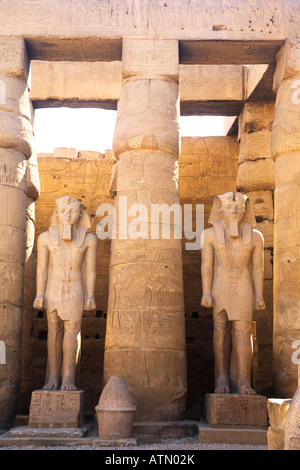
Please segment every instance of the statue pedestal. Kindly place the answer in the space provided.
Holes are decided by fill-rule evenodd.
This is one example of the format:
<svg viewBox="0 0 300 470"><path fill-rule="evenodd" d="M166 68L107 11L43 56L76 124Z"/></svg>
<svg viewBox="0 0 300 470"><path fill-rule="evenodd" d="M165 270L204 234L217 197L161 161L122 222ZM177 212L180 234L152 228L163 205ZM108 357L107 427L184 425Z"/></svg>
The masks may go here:
<svg viewBox="0 0 300 470"><path fill-rule="evenodd" d="M211 394L205 395L205 423L200 423L199 428L199 442L206 443L238 444L267 445L267 426L268 422L267 407L267 398L259 395Z"/></svg>
<svg viewBox="0 0 300 470"><path fill-rule="evenodd" d="M243 426L266 427L268 423L267 406L267 398L259 395L244 395L222 394L207 394L205 397L205 419L210 426L226 425Z"/></svg>
<svg viewBox="0 0 300 470"><path fill-rule="evenodd" d="M32 393L30 408L28 427L33 428L80 428L84 423L84 391L51 391L37 390Z"/></svg>

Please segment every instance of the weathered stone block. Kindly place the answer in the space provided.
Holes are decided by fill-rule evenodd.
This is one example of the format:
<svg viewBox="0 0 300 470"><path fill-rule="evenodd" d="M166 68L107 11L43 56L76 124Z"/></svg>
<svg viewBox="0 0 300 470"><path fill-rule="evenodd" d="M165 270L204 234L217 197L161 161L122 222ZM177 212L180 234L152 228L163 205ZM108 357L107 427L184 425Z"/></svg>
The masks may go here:
<svg viewBox="0 0 300 470"><path fill-rule="evenodd" d="M248 101L244 106L242 111L239 116L239 132L238 136L240 140L244 133L253 133L270 130L271 132L272 123L274 119L275 107L275 102L264 102Z"/></svg>
<svg viewBox="0 0 300 470"><path fill-rule="evenodd" d="M171 77L177 81L179 72L179 57L178 40L163 40L141 39L131 39L125 38L123 41L123 77L126 78L134 75L145 76L150 79L156 77L156 78Z"/></svg>
<svg viewBox="0 0 300 470"><path fill-rule="evenodd" d="M84 421L84 410L83 405L84 395L84 391L49 391L37 390L32 393L30 408L28 427L53 428L77 428L82 426Z"/></svg>
<svg viewBox="0 0 300 470"><path fill-rule="evenodd" d="M9 37L0 37L0 73L9 75L13 75L23 79L27 81L27 79L30 63L27 52L25 42L23 38Z"/></svg>
<svg viewBox="0 0 300 470"><path fill-rule="evenodd" d="M252 161L263 159L271 159L271 132L267 129L251 133L243 133L241 137L240 144L239 163L241 163L249 160Z"/></svg>
<svg viewBox="0 0 300 470"><path fill-rule="evenodd" d="M248 426L267 427L267 398L259 395L248 395L212 394L207 394L205 397L205 417L207 422L210 426L219 425L237 425Z"/></svg>
<svg viewBox="0 0 300 470"><path fill-rule="evenodd" d="M237 178L237 188L239 191L247 193L252 191L261 190L273 190L275 186L274 169L275 168L274 161L270 158L266 159L251 161L245 161L241 163L238 167Z"/></svg>

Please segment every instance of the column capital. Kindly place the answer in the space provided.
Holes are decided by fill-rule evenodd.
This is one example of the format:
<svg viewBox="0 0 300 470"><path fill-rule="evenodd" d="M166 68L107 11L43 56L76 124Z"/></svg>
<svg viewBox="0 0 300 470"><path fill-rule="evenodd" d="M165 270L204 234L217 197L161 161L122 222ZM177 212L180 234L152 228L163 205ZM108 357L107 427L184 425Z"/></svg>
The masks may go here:
<svg viewBox="0 0 300 470"><path fill-rule="evenodd" d="M274 76L273 87L274 91L277 92L280 86L283 81L288 80L300 75L300 40L295 41L293 40L287 40L281 48L277 54L276 61L276 68Z"/></svg>
<svg viewBox="0 0 300 470"><path fill-rule="evenodd" d="M157 79L168 78L177 82L178 82L179 70L179 44L177 40L159 40L149 39L123 38L123 79L131 77L150 79Z"/></svg>
<svg viewBox="0 0 300 470"><path fill-rule="evenodd" d="M21 78L26 81L28 77L30 65L30 60L28 55L26 46L24 38L8 37L0 37L0 74L4 74L14 76Z"/></svg>

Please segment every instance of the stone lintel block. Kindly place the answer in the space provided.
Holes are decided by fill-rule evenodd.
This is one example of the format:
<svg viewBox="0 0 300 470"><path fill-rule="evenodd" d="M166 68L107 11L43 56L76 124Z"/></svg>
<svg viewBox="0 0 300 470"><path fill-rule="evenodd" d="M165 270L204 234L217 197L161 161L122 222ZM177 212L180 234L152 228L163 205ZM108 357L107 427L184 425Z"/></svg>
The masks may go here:
<svg viewBox="0 0 300 470"><path fill-rule="evenodd" d="M293 78L300 75L300 43L292 40L287 40L281 48L277 54L276 60L277 62L276 68L274 76L273 87L274 91L277 92L282 82L282 81Z"/></svg>
<svg viewBox="0 0 300 470"><path fill-rule="evenodd" d="M162 40L123 38L123 78L126 78L134 76L143 76L146 78L161 78L168 77L178 82L179 72L179 48L177 40Z"/></svg>
<svg viewBox="0 0 300 470"><path fill-rule="evenodd" d="M122 80L122 61L100 62L83 62L79 61L75 62L66 61L62 62L54 61L33 60L31 63L31 84L30 97L32 101L37 102L62 100L78 100L95 102L108 100L109 101L117 101L120 96Z"/></svg>
<svg viewBox="0 0 300 470"><path fill-rule="evenodd" d="M28 426L35 428L79 428L83 425L84 419L84 391L80 390L74 391L51 391L37 390L32 392Z"/></svg>
<svg viewBox="0 0 300 470"><path fill-rule="evenodd" d="M181 101L206 100L232 100L240 101L244 99L244 84L243 65L210 65L210 66L199 64L179 64L179 79L180 97ZM220 87L220 79L222 82L222 87Z"/></svg>
<svg viewBox="0 0 300 470"><path fill-rule="evenodd" d="M207 423L211 426L225 425L242 426L267 427L267 398L259 395L244 395L222 394L207 394L205 397L205 416Z"/></svg>
<svg viewBox="0 0 300 470"><path fill-rule="evenodd" d="M11 37L0 37L0 73L9 75L13 75L23 79L27 81L29 70L30 65L30 61L28 55L25 42L23 38Z"/></svg>

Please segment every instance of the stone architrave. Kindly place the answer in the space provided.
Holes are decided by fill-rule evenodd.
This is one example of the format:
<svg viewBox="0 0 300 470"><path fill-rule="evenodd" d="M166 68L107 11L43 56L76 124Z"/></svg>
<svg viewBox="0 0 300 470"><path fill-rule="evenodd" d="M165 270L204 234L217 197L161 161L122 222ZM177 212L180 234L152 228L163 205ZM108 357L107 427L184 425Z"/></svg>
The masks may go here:
<svg viewBox="0 0 300 470"><path fill-rule="evenodd" d="M114 137L113 151L118 161L112 181L112 192L116 194L115 200L116 216L116 238L112 240L111 249L110 278L104 365L104 384L112 375L123 379L135 397L137 406L136 421L178 420L184 415L186 396L186 361L181 240L173 235L179 229L174 221L148 224L152 204L166 205L168 209L179 204L178 172L179 140L178 45L178 41L126 40L123 45L123 82ZM135 205L141 203L148 214L140 215L139 229L130 234L130 225L124 218ZM159 230L170 226L170 237L164 238ZM155 236L150 232L155 228ZM129 215L128 222L133 220Z"/></svg>
<svg viewBox="0 0 300 470"><path fill-rule="evenodd" d="M97 238L92 234L86 232L90 227L90 222L86 211L80 201L68 196L57 199L51 220L49 230L40 235L37 242L38 255L37 264L37 280L36 297L33 308L46 310L48 327L48 354L47 375L44 390L53 390L72 391L77 390L75 383L80 354L80 337L83 313L84 310L92 310L96 308L94 295L96 276L96 258Z"/></svg>
<svg viewBox="0 0 300 470"><path fill-rule="evenodd" d="M271 145L273 159L275 160L275 190L274 194L275 212L274 235L274 310L273 333L273 383L275 395L281 398L292 398L297 390L297 363L293 360L294 344L300 337L300 319L299 315L300 303L300 249L299 245L300 229L299 209L300 201L300 125L299 120L300 98L300 44L298 40L288 40L278 53L276 69L274 80L274 89L277 93L274 124L273 122Z"/></svg>
<svg viewBox="0 0 300 470"><path fill-rule="evenodd" d="M263 238L260 232L251 228L255 223L255 218L248 198L243 194L230 192L216 197L209 219L212 228L206 229L203 233L202 260L201 268L203 289L202 306L209 308L213 307L214 333L213 341L215 360L215 394L228 394L233 391L230 381L230 364L234 351L236 360L237 382L237 387L239 395L255 395L256 391L251 386L251 361L252 353L251 342L253 310L265 309L265 303L263 297Z"/></svg>
<svg viewBox="0 0 300 470"><path fill-rule="evenodd" d="M22 329L22 314L24 279L26 214L27 202L27 160L32 154L32 136L31 113L27 81L28 77L29 63L24 39L11 38L0 38L0 190L1 201L0 210L0 233L2 242L0 252L0 341L3 346L5 360L1 361L0 368L0 429L6 429L12 426L15 416L19 393L21 361Z"/></svg>

